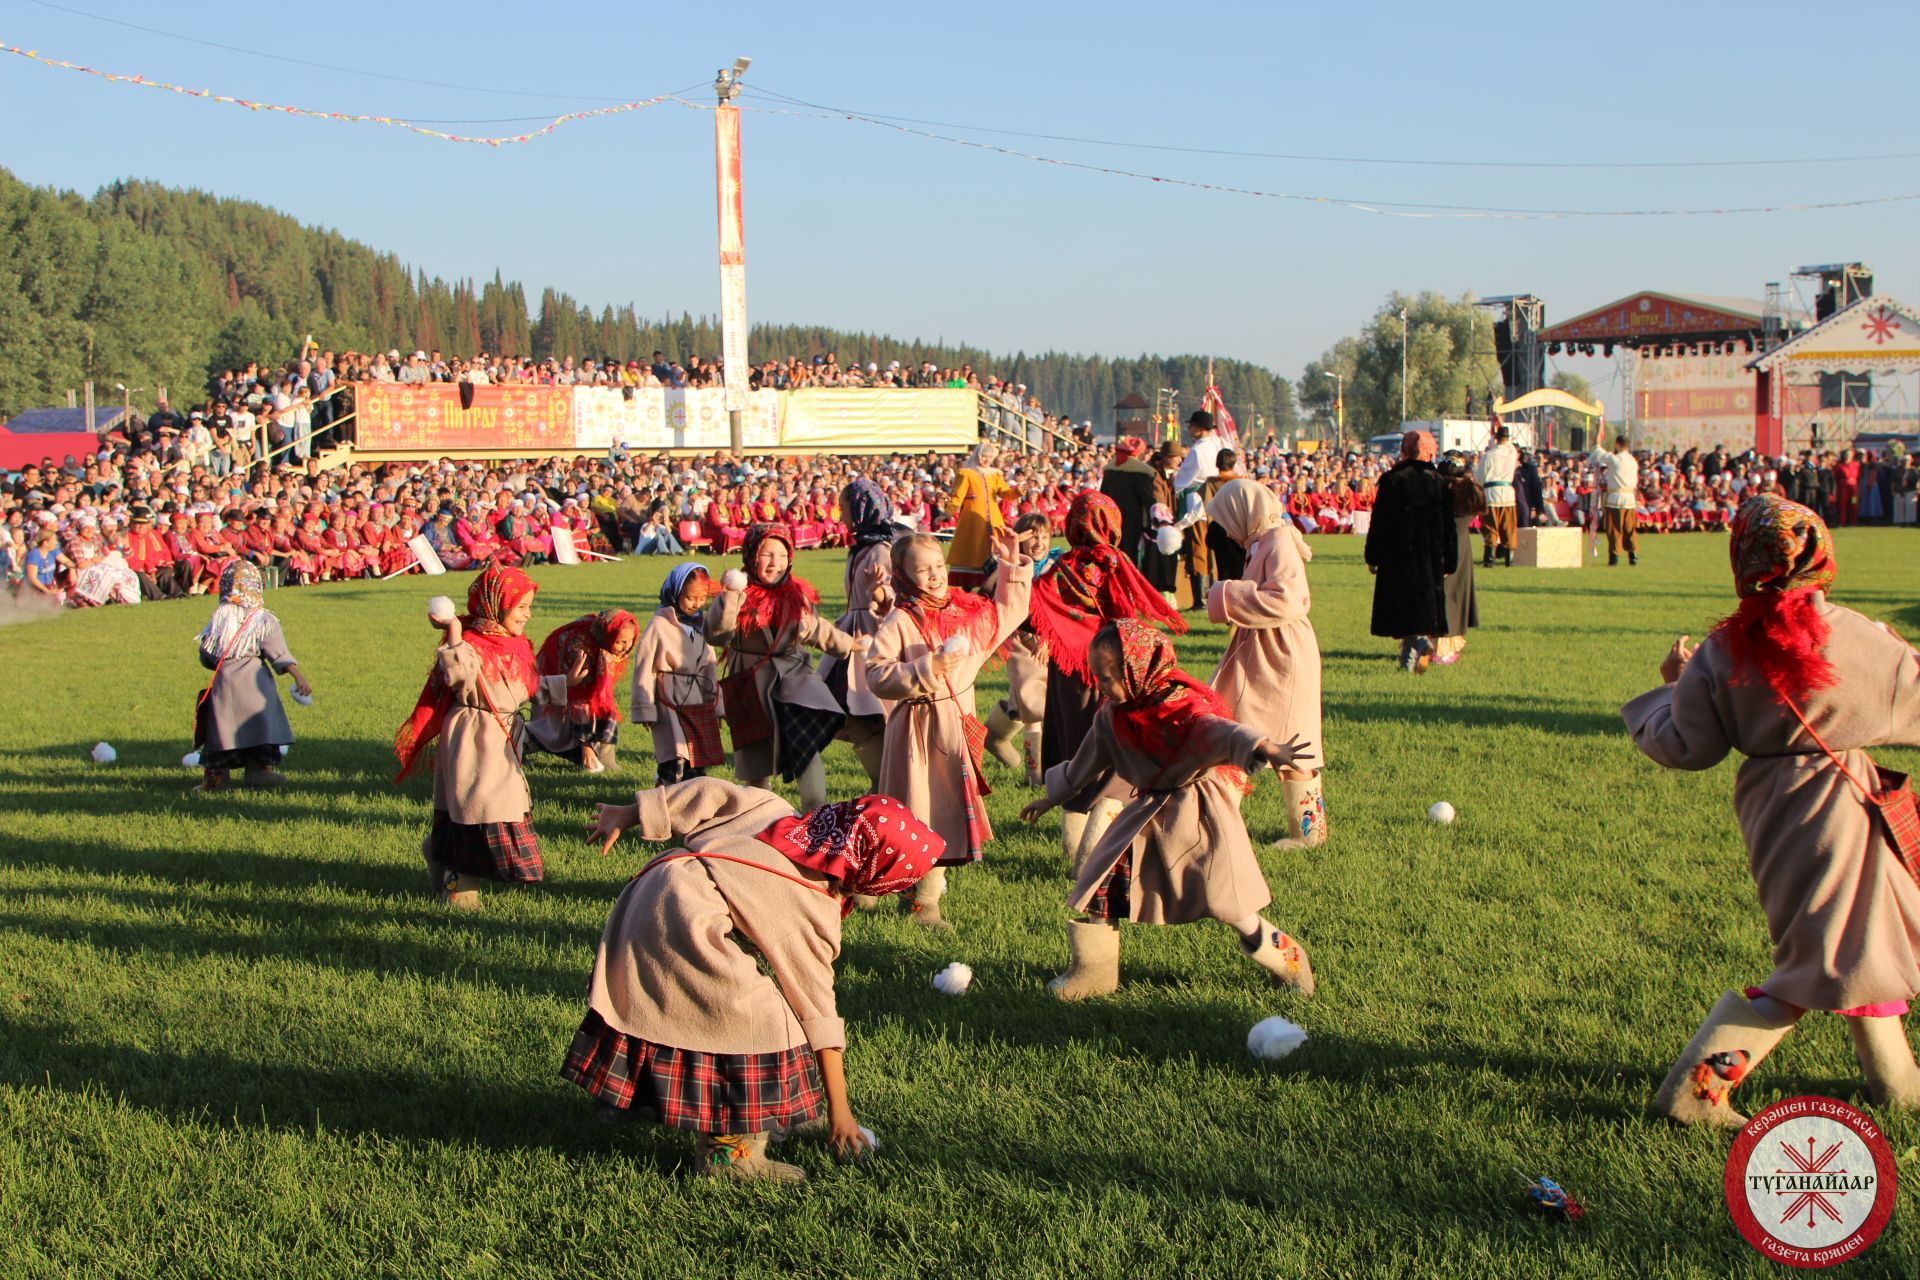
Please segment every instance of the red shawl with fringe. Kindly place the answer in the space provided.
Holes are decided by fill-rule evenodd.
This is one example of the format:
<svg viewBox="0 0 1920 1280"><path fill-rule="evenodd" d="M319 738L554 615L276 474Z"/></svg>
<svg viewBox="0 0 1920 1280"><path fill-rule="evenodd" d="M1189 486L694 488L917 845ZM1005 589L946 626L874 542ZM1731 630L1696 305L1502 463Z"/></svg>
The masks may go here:
<svg viewBox="0 0 1920 1280"><path fill-rule="evenodd" d="M790 571L775 584L763 584L757 576L755 565L758 550L769 539L786 544L791 562L795 539L788 526L782 523L764 523L752 526L747 532L742 548L743 564L750 579L736 625L743 634L765 629L777 637L790 626L795 625L818 604L819 594L811 583Z"/></svg>
<svg viewBox="0 0 1920 1280"><path fill-rule="evenodd" d="M1185 621L1118 548L1121 523L1119 507L1109 496L1086 491L1075 498L1068 516L1066 531L1069 547L1032 585L1029 625L1048 645L1051 663L1089 685L1093 684L1086 657L1094 635L1106 621L1139 617L1161 623L1177 635L1188 630Z"/></svg>
<svg viewBox="0 0 1920 1280"><path fill-rule="evenodd" d="M485 681L511 684L531 698L537 688L533 649L526 636L509 636L501 620L538 587L520 570L495 566L477 575L469 589L467 614L462 618L463 640L479 653ZM394 749L400 765L393 781L397 784L413 771L428 746L441 733L453 696L436 661L426 680L412 713L395 734Z"/></svg>
<svg viewBox="0 0 1920 1280"><path fill-rule="evenodd" d="M909 612L920 628L930 648L937 651L954 635L965 634L972 645L972 652L984 656L990 664L999 655L990 653L999 625L998 609L992 600L966 591L950 591L940 598L913 593L902 583L900 605Z"/></svg>
<svg viewBox="0 0 1920 1280"><path fill-rule="evenodd" d="M1831 630L1818 613L1818 596L1836 577L1831 535L1819 517L1808 508L1770 493L1750 499L1737 512L1731 529L1730 558L1742 603L1713 630L1729 657L1735 684L1766 686L1782 702L1837 683L1837 674L1824 652Z"/></svg>
<svg viewBox="0 0 1920 1280"><path fill-rule="evenodd" d="M639 636L637 619L626 611L610 610L580 618L554 630L542 643L535 666L541 676L570 676L575 660L584 650L589 661L586 680L568 686L568 704L584 706L591 717L597 720L618 720L620 716L615 694L618 677ZM629 633L625 653L615 653L621 634Z"/></svg>

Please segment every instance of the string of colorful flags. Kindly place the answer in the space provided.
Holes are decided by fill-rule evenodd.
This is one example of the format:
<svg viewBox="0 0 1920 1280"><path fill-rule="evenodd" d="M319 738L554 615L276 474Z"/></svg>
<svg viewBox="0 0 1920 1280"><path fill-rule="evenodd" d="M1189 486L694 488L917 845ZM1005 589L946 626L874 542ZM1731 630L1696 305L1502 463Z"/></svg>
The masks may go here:
<svg viewBox="0 0 1920 1280"><path fill-rule="evenodd" d="M162 90L185 96L260 111L343 123L368 124L401 129L430 139L496 147L528 143L550 134L563 125L577 121L636 112L669 101L696 108L702 106L669 94L556 116L541 127L522 134L501 136L476 136L451 133L433 129L401 117L326 111L257 101L174 84L142 76L115 73L43 55L36 51L0 42L0 51L47 67L82 73L115 83Z"/></svg>

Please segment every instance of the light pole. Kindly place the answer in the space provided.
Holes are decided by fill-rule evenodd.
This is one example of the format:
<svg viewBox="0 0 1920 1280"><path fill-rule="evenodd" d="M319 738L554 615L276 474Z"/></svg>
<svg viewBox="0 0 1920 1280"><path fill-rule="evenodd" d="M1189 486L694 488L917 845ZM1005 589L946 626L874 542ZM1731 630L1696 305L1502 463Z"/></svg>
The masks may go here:
<svg viewBox="0 0 1920 1280"><path fill-rule="evenodd" d="M1407 419L1408 405L1407 371L1408 365L1408 312L1404 306L1399 311L1399 317L1402 322L1402 417L1403 428Z"/></svg>
<svg viewBox="0 0 1920 1280"><path fill-rule="evenodd" d="M1345 440L1344 431L1344 380L1341 374L1328 370L1322 370L1323 375L1332 378L1336 383L1336 406L1337 444L1344 445Z"/></svg>
<svg viewBox="0 0 1920 1280"><path fill-rule="evenodd" d="M748 376L747 325L745 297L744 252L739 111L733 104L738 94L740 78L750 66L750 58L738 57L730 70L718 71L714 85L718 101L715 117L723 375L724 394L728 414L730 450L737 456L743 449L743 413L747 403Z"/></svg>

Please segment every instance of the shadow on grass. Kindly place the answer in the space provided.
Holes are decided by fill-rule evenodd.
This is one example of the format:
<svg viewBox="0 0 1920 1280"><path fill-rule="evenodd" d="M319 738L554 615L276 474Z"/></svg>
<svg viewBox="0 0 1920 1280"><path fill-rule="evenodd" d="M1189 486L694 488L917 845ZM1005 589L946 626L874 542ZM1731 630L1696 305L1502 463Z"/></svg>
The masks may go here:
<svg viewBox="0 0 1920 1280"><path fill-rule="evenodd" d="M1461 727L1491 729L1525 727L1560 734L1619 738L1625 733L1618 712L1592 709L1591 704L1575 704L1541 698L1489 698L1482 696L1464 696L1448 701L1431 701L1426 691L1445 687L1432 683L1421 687L1421 701L1371 701L1344 699L1329 707L1330 717L1345 721L1403 725L1409 722L1434 722L1455 724Z"/></svg>

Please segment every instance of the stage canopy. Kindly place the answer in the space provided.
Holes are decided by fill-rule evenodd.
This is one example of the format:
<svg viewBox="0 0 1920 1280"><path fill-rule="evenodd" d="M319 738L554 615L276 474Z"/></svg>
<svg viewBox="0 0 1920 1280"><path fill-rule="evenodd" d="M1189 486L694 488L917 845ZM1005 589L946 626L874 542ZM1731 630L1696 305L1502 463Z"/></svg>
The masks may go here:
<svg viewBox="0 0 1920 1280"><path fill-rule="evenodd" d="M1763 329L1764 304L1758 300L1704 295L1684 295L1644 291L1605 305L1543 330L1538 337L1554 355L1556 344L1573 353L1595 354L1594 347L1603 347L1601 354L1612 354L1613 346L1641 347L1746 341L1749 351L1756 349Z"/></svg>
<svg viewBox="0 0 1920 1280"><path fill-rule="evenodd" d="M1865 297L1838 311L1768 353L1748 363L1748 368L1763 373L1781 372L1792 375L1892 372L1920 372L1920 313L1891 296L1883 295Z"/></svg>

